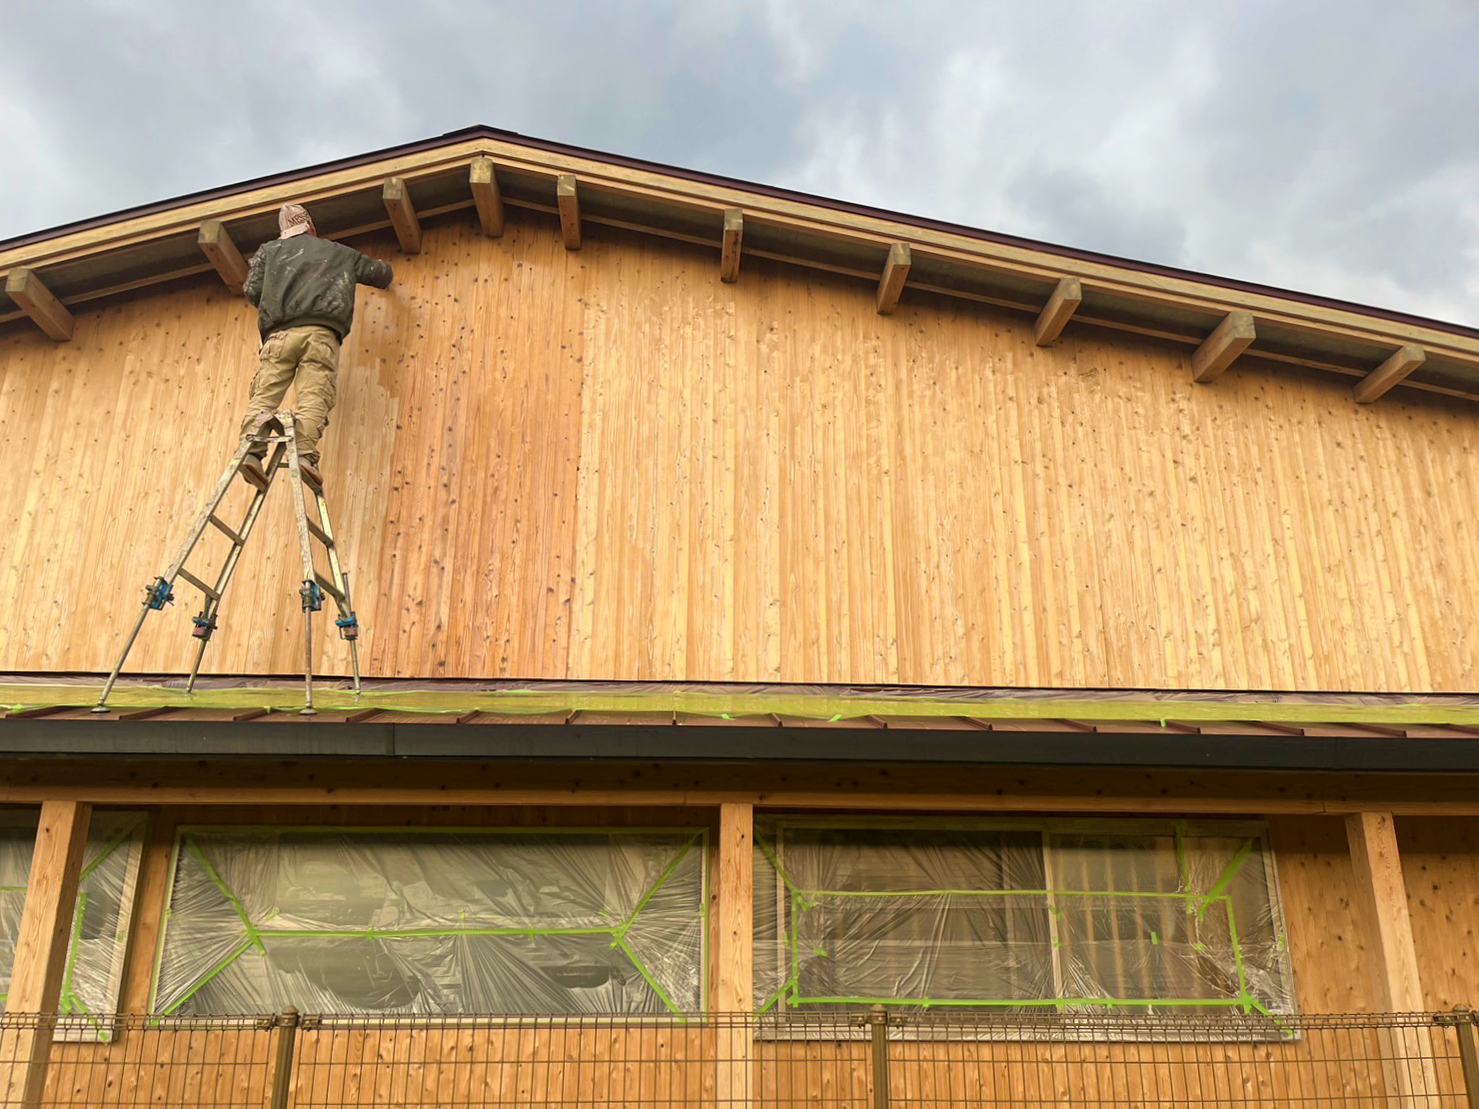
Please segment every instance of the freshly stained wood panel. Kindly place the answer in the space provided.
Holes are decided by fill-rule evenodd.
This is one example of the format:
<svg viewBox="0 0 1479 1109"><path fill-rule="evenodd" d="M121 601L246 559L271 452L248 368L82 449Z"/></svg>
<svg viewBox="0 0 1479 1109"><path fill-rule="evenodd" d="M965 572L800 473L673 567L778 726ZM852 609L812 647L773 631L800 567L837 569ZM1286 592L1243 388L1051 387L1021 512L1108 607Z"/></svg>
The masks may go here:
<svg viewBox="0 0 1479 1109"><path fill-rule="evenodd" d="M422 254L404 257L389 230L354 243L397 267L391 291L361 290L325 448L329 497L362 618L365 672L378 676L650 678L1142 687L1467 690L1479 683L1478 527L1461 506L1479 501L1479 412L1419 398L1358 407L1343 384L1264 370L1250 357L1208 389L1192 388L1186 350L1074 325L1053 348L1037 347L1031 319L914 292L886 319L875 314L875 284L748 257L742 283L715 282L713 247L675 245L589 223L580 253L565 251L556 216L509 207L503 239L488 239L472 211L425 222ZM255 314L210 273L165 292L81 313L72 343L57 346L25 325L0 333L0 464L13 479L0 485L0 670L107 670L145 583L162 569L230 452L256 358ZM299 663L301 628L287 498L273 498L225 604L204 668L213 673L291 673ZM186 669L193 595L152 617L129 665L136 672ZM344 673L343 643L324 639L318 666Z"/></svg>

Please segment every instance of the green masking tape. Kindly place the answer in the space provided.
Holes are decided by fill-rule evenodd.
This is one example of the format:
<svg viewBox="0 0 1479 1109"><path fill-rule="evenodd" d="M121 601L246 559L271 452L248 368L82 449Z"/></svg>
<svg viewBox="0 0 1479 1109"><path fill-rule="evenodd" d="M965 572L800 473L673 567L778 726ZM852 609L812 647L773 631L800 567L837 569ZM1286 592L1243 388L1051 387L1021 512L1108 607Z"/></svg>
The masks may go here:
<svg viewBox="0 0 1479 1109"><path fill-rule="evenodd" d="M206 858L203 852L194 839L186 835L187 850L230 903L241 921L246 931L247 940L265 954L265 949L257 935L257 930L240 902Z"/></svg>

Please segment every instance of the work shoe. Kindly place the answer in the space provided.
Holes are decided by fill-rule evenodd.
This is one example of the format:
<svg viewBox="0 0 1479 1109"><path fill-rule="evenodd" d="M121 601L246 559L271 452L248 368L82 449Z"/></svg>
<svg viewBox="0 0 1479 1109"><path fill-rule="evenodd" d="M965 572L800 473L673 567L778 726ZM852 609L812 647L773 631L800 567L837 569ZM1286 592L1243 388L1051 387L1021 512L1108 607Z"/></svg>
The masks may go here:
<svg viewBox="0 0 1479 1109"><path fill-rule="evenodd" d="M241 464L240 471L243 477L250 482L259 486L266 486L267 478L263 458L249 453Z"/></svg>
<svg viewBox="0 0 1479 1109"><path fill-rule="evenodd" d="M300 459L299 465L300 473L307 483L318 488L322 488L323 484L321 473L316 462L311 462L305 459Z"/></svg>

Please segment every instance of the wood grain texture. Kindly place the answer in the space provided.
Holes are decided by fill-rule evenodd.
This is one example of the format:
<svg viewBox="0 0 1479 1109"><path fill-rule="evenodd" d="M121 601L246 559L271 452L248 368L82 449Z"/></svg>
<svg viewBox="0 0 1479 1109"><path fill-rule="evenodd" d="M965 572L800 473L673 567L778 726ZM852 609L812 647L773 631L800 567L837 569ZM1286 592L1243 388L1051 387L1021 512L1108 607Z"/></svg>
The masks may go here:
<svg viewBox="0 0 1479 1109"><path fill-rule="evenodd" d="M1355 906L1356 884L1342 819L1327 817L1275 816L1269 822L1299 1008L1308 1013L1380 1011L1368 967L1370 959L1363 924Z"/></svg>
<svg viewBox="0 0 1479 1109"><path fill-rule="evenodd" d="M1397 827L1409 913L1423 989L1423 1009L1445 1012L1460 1004L1474 1007L1479 994L1479 819L1398 818Z"/></svg>
<svg viewBox="0 0 1479 1109"><path fill-rule="evenodd" d="M1479 536L1466 504L1479 503L1479 444L1473 412L1434 401L1358 407L1340 383L1286 376L1247 359L1213 389L1193 389L1185 350L1077 325L1051 350L1036 347L1031 320L914 291L890 318L876 315L873 285L747 257L744 283L714 282L714 253L590 225L582 252L566 252L555 215L510 209L503 238L489 239L471 213L427 222L422 254L403 258L388 230L354 244L397 265L392 291L362 290L325 446L327 490L363 627L362 654L369 676L670 679L1089 687L1463 691L1479 686ZM161 570L230 452L256 358L255 315L213 275L80 316L74 341L60 346L24 329L0 337L0 616L0 671L107 671L146 581ZM205 659L205 673L291 673L299 663L301 629L287 498L269 501ZM189 666L188 618L199 598L187 596L146 626L129 671L181 671ZM330 639L317 660L324 672L344 673L348 655Z"/></svg>

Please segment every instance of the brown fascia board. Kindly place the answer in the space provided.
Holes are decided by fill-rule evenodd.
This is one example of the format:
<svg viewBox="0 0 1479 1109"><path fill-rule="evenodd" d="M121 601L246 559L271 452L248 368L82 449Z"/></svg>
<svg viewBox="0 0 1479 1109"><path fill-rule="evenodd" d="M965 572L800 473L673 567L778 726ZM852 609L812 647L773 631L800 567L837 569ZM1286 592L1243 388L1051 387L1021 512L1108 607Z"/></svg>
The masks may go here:
<svg viewBox="0 0 1479 1109"><path fill-rule="evenodd" d="M1308 293L1070 247L864 205L690 169L527 136L480 124L434 137L184 195L46 229L0 241L0 253L71 234L214 199L223 199L257 189L288 183L483 138L519 145L533 150L603 162L613 166L656 173L700 184L736 189L772 198L1023 249L1068 259L1194 282L1227 290L1261 295L1479 339L1479 329L1451 322Z"/></svg>
<svg viewBox="0 0 1479 1109"><path fill-rule="evenodd" d="M394 712L363 719L342 712L307 718L290 711L202 717L188 709L146 720L140 712L100 718L81 708L42 716L17 714L0 721L0 760L9 770L4 799L14 803L22 759L28 775L87 761L90 773L111 760L348 759L394 758L401 767L418 760L471 759L486 763L579 759L583 764L626 763L765 765L816 762L847 766L892 765L1012 766L1380 773L1454 773L1479 776L1479 744L1465 728L1441 727L1398 729L1316 724L1297 729L1270 723L1183 726L1156 721L1085 724L1077 721L916 718L838 721L759 717L738 720L687 714L684 720L650 714L560 714L538 718L410 719ZM1464 812L1479 808L1471 788Z"/></svg>

